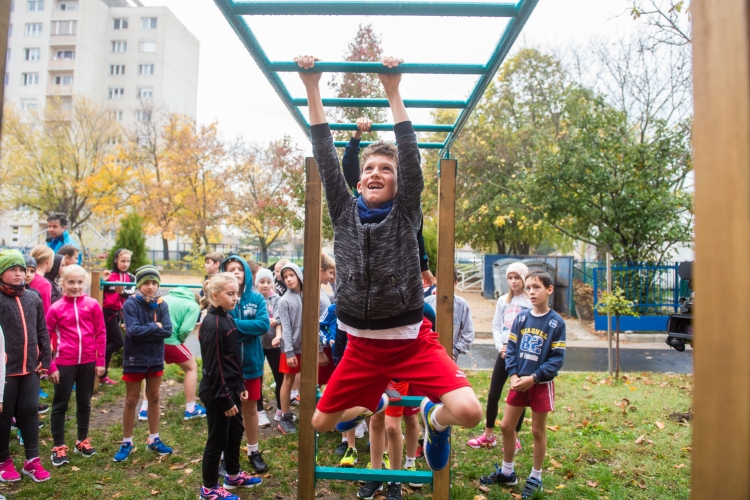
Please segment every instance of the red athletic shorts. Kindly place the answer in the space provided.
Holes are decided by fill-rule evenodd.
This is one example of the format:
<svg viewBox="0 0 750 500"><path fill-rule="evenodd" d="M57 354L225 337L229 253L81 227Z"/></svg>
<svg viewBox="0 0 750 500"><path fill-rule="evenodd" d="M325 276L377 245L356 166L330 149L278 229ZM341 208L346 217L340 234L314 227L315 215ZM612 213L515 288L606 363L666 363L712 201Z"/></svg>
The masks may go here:
<svg viewBox="0 0 750 500"><path fill-rule="evenodd" d="M506 399L508 405L519 407L531 407L533 412L544 413L554 411L554 399L555 393L554 382L549 382L531 386L526 392L521 392L510 390Z"/></svg>
<svg viewBox="0 0 750 500"><path fill-rule="evenodd" d="M318 365L318 384L323 385L328 384L334 369L334 364L333 362L330 348L324 348L324 352L329 360L328 364L324 366ZM287 356L283 353L281 354L279 366L279 372L282 373L293 374L300 373L301 359L301 354L295 354L298 363L297 367L289 367L287 363Z"/></svg>
<svg viewBox="0 0 750 500"><path fill-rule="evenodd" d="M261 384L262 376L257 378L249 379L244 379L244 385L245 389L248 393L248 400L252 401L256 401L260 400L262 396Z"/></svg>
<svg viewBox="0 0 750 500"><path fill-rule="evenodd" d="M388 406L385 411L385 415L388 416L398 418L405 416L415 415L419 413L419 407ZM409 382L399 382L393 381L394 386L402 396L413 395L409 393Z"/></svg>
<svg viewBox="0 0 750 500"><path fill-rule="evenodd" d="M463 372L440 344L429 320L424 319L417 340L391 340L362 338L349 335L347 348L341 361L333 374L323 395L317 406L318 410L324 413L335 413L357 406L362 406L374 411L389 382L394 379L409 383L411 389L417 394L423 394L436 403L442 395L459 388L471 386Z"/></svg>
<svg viewBox="0 0 750 500"><path fill-rule="evenodd" d="M130 372L122 374L122 380L125 382L140 382L147 378L151 378L160 377L163 375L163 370L152 371L149 367L148 372Z"/></svg>
<svg viewBox="0 0 750 500"><path fill-rule="evenodd" d="M170 364L178 364L186 362L193 358L192 354L189 350L184 344L176 345L171 345L165 344L165 350L164 359L165 363Z"/></svg>

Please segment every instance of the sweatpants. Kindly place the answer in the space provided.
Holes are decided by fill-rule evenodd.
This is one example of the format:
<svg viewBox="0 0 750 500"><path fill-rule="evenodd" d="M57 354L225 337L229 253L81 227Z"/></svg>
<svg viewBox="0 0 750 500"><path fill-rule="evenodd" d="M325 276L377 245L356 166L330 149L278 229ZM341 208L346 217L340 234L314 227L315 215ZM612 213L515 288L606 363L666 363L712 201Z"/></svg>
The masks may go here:
<svg viewBox="0 0 750 500"><path fill-rule="evenodd" d="M40 383L38 373L31 373L26 375L6 377L5 390L3 400L3 410L0 414L0 462L7 460L10 456L9 448L11 419L16 414L17 424L24 441L25 455L27 460L38 457L39 453L38 447L39 441L38 415L39 393Z"/></svg>
<svg viewBox="0 0 750 500"><path fill-rule="evenodd" d="M105 368L105 376L107 376L112 355L122 349L124 345L124 340L120 325L122 317L122 310L114 310L105 308L103 311L105 320L106 332Z"/></svg>
<svg viewBox="0 0 750 500"><path fill-rule="evenodd" d="M71 396L73 385L76 384L76 413L78 442L85 440L88 436L91 408L91 400L93 392L95 377L95 361L84 364L63 366L58 364L60 382L55 387L51 415L51 430L55 446L65 445L65 418Z"/></svg>
<svg viewBox="0 0 750 500"><path fill-rule="evenodd" d="M231 417L227 417L222 407L216 399L211 399L209 403L204 396L211 398L213 394L203 392L200 396L205 405L207 414L208 438L204 450L202 464L202 473L203 485L207 488L213 488L218 484L219 478L218 469L223 452L227 474L234 475L240 473L240 449L244 428L241 409L241 402L239 389L233 391L233 399L238 410L237 414Z"/></svg>
<svg viewBox="0 0 750 500"><path fill-rule="evenodd" d="M505 383L509 377L506 368L505 359L498 354L492 374L490 387L487 398L486 427L492 429L495 427L495 423L498 413L498 405ZM516 427L516 431L520 432L526 413L525 409L519 420Z"/></svg>
<svg viewBox="0 0 750 500"><path fill-rule="evenodd" d="M268 362L272 372L275 383L276 408L280 410L280 392L283 381L283 375L279 370L279 365L281 353L281 348L263 349L264 355ZM264 409L261 396L261 400L258 401L257 408L259 412Z"/></svg>

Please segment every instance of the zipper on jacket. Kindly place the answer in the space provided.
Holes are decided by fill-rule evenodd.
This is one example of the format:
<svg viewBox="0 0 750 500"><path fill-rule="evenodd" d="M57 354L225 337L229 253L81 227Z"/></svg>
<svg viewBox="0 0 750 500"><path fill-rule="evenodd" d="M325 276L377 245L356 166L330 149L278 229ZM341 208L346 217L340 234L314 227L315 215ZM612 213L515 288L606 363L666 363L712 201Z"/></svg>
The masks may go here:
<svg viewBox="0 0 750 500"><path fill-rule="evenodd" d="M398 285L396 280L394 276L392 274L391 276L391 282L393 286L397 291L399 294L402 306L403 305L405 305L405 299L402 291Z"/></svg>
<svg viewBox="0 0 750 500"><path fill-rule="evenodd" d="M79 315L79 311L77 307L77 301L75 297L73 301L76 321L76 326L79 338L78 347L78 364L81 364L82 356L82 333L80 328Z"/></svg>
<svg viewBox="0 0 750 500"><path fill-rule="evenodd" d="M364 320L367 321L369 320L369 305L371 284L370 267L371 245L371 233L369 227L366 231L366 262L365 266L366 282L366 291L364 309Z"/></svg>

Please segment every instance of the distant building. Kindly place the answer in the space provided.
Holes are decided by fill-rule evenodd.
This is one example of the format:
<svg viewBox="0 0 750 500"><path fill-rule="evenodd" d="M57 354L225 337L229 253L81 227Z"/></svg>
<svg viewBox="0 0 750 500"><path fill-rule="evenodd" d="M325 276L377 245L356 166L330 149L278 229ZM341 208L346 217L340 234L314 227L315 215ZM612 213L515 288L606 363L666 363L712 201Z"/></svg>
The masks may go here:
<svg viewBox="0 0 750 500"><path fill-rule="evenodd" d="M5 103L14 105L20 112L36 110L42 113L48 99L59 96L69 106L74 96L84 96L110 110L116 120L126 125L148 118L138 111L146 107L160 107L196 119L199 48L199 42L166 7L145 7L137 0L14 0L11 12L5 81Z"/></svg>
<svg viewBox="0 0 750 500"><path fill-rule="evenodd" d="M20 209L18 210L7 210L0 212L0 246L5 246L13 248L19 248L28 244L30 247L44 242L46 238L46 232L47 223L45 217L40 217L36 212L26 209Z"/></svg>

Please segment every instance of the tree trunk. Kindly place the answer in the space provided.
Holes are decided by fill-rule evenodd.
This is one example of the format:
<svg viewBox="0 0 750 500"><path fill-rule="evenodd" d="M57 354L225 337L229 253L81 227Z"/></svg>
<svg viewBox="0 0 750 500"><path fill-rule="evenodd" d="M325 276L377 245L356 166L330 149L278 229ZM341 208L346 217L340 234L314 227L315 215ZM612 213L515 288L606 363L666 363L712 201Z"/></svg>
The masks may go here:
<svg viewBox="0 0 750 500"><path fill-rule="evenodd" d="M619 339L620 329L620 317L618 314L616 317L616 379L619 379L620 365Z"/></svg>
<svg viewBox="0 0 750 500"><path fill-rule="evenodd" d="M268 262L268 245L265 239L266 238L259 238L259 243L261 251L260 254L260 261L267 265Z"/></svg>
<svg viewBox="0 0 750 500"><path fill-rule="evenodd" d="M506 247L505 242L498 238L495 241L497 248L497 253L500 255L506 255Z"/></svg>
<svg viewBox="0 0 750 500"><path fill-rule="evenodd" d="M202 236L204 243L204 247L207 252L210 250L209 243L209 241L206 233L204 232L203 236Z"/></svg>
<svg viewBox="0 0 750 500"><path fill-rule="evenodd" d="M163 234L162 238L163 252L163 260L167 261L171 260L169 258L169 243L167 239Z"/></svg>

